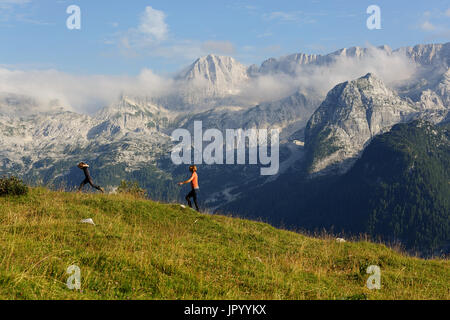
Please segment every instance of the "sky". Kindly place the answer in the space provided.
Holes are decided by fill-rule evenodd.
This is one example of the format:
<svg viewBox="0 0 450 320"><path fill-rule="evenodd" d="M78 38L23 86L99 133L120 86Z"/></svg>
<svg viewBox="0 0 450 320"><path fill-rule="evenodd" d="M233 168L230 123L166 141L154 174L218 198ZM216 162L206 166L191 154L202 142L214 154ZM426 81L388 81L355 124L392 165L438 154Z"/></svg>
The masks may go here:
<svg viewBox="0 0 450 320"><path fill-rule="evenodd" d="M182 0L135 0L129 1L107 0L0 0L0 39L2 46L0 53L0 67L12 70L56 70L70 74L93 75L136 76L145 68L161 75L169 75L187 66L197 58L211 53L230 56L247 65L260 64L266 59L299 52L325 54L344 47L388 45L393 48L424 43L444 43L450 40L450 4L448 0L413 1L399 0L302 0L226 0ZM381 11L381 29L369 30L366 23L369 16L366 9L371 5L378 5ZM71 4L80 7L81 29L69 29L66 22L70 15L66 11Z"/></svg>

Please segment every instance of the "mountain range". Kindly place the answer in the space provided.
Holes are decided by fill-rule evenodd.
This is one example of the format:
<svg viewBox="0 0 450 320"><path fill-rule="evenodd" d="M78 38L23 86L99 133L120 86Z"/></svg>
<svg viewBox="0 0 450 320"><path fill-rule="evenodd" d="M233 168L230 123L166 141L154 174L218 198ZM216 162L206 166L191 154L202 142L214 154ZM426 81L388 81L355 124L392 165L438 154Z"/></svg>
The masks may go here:
<svg viewBox="0 0 450 320"><path fill-rule="evenodd" d="M277 128L281 130L280 174L273 177L260 177L258 166L200 166L204 205L212 210L230 210L279 223L283 220L278 214L266 191L277 187L286 192L283 196L293 215L299 217L303 214L293 205L300 194L294 190L279 187L294 179L315 185L300 197L318 200L317 195L324 191L322 181L336 181L352 173L363 159L366 151L378 137L389 134L396 125L417 121L441 128L449 122L450 93L450 43L413 46L394 50L386 46L375 48L347 48L325 55L296 54L266 60L260 65L245 66L232 58L213 55L200 58L173 78L175 90L160 96L131 96L124 93L115 104L99 109L95 114L80 114L60 106L56 100L43 111L35 97L0 92L0 174L17 175L32 183L45 184L71 189L83 180L82 173L74 167L80 161L90 162L95 180L113 192L122 179L138 181L152 197L161 200L179 200L182 193L174 184L186 176L186 169L173 165L170 160L171 132L178 127L192 130L194 121L202 121L204 128L230 129ZM296 227L330 225L322 222L308 224L306 218L288 219ZM375 235L385 234L376 228L349 228L353 233L366 231ZM446 241L440 239L427 242L434 251ZM401 64L408 76L387 69ZM249 205L259 200L261 211L255 212ZM416 248L422 247L408 240L408 246ZM439 155L448 159L448 148ZM329 218L345 230L345 224ZM320 216L328 216L323 212L328 209L323 207ZM448 217L448 211L437 220ZM429 158L421 165L428 166Z"/></svg>

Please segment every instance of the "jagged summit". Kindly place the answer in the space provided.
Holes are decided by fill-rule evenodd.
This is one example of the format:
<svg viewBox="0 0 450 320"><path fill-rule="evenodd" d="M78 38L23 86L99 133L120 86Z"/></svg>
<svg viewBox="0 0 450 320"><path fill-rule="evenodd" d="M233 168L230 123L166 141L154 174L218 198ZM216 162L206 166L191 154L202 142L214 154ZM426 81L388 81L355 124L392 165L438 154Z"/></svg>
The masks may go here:
<svg viewBox="0 0 450 320"><path fill-rule="evenodd" d="M199 58L189 67L179 75L178 79L191 80L197 80L204 79L214 84L220 85L222 84L239 82L247 79L247 68L232 57L221 56L210 54L210 55Z"/></svg>
<svg viewBox="0 0 450 320"><path fill-rule="evenodd" d="M262 63L258 70L259 73L263 74L278 73L282 72L283 73L294 74L296 71L296 66L303 65L315 63L322 57L320 55L299 53L295 53L278 59L274 58L270 58ZM252 74L256 74L255 73L254 67Z"/></svg>
<svg viewBox="0 0 450 320"><path fill-rule="evenodd" d="M133 115L146 115L151 116L157 114L161 114L168 115L168 111L161 107L154 104L153 100L148 98L143 98L133 97L122 95L117 102L110 105L102 109L96 113L95 118L108 119L112 117L122 116L126 114Z"/></svg>
<svg viewBox="0 0 450 320"><path fill-rule="evenodd" d="M441 65L448 68L450 64L450 42L443 44L428 44L418 45L411 47L405 47L394 50L386 44L375 48L371 47L365 48L356 46L354 47L340 49L325 55L298 53L285 56L278 58L271 58L264 61L258 69L259 73L263 74L283 72L284 73L294 73L299 66L312 64L319 65L326 65L333 62L339 57L356 58L363 58L373 53L376 48L389 55L400 53L405 55L418 64L426 66L431 65ZM251 69L253 76L256 72L254 65Z"/></svg>
<svg viewBox="0 0 450 320"><path fill-rule="evenodd" d="M293 54L278 58L279 59L273 58L268 59L262 63L258 70L259 73L264 74L281 72L291 74L295 73L298 66L314 64L312 65L325 65L334 62L336 58L340 57L357 58L361 58L366 56L375 49L371 48L364 48L355 46L350 48L343 48L326 55L299 53ZM388 54L392 54L392 50L389 46L385 45L377 48L388 53ZM252 74L255 74L255 67L252 67Z"/></svg>
<svg viewBox="0 0 450 320"><path fill-rule="evenodd" d="M411 47L407 47L401 48L395 51L403 52L414 61L422 65L429 66L441 66L448 69L450 65L450 42L443 44L422 44Z"/></svg>
<svg viewBox="0 0 450 320"><path fill-rule="evenodd" d="M205 106L215 106L218 99L226 98L239 94L249 79L247 67L238 62L232 57L209 55L198 59L191 65L177 76L176 79L180 85L179 96L183 104L190 106L200 107Z"/></svg>
<svg viewBox="0 0 450 320"><path fill-rule="evenodd" d="M371 80L369 79L375 78L376 80L376 78L375 74L371 73L368 73L364 76L360 78L362 79L366 79Z"/></svg>

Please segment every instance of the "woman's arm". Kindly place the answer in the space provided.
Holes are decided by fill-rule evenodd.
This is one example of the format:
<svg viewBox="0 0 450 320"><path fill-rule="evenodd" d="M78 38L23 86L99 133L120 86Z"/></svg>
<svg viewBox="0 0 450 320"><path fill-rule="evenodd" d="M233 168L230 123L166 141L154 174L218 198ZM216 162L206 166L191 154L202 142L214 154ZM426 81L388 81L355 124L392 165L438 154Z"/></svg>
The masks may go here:
<svg viewBox="0 0 450 320"><path fill-rule="evenodd" d="M182 185L187 184L192 182L194 178L194 173L189 180L182 182L179 183L179 185Z"/></svg>

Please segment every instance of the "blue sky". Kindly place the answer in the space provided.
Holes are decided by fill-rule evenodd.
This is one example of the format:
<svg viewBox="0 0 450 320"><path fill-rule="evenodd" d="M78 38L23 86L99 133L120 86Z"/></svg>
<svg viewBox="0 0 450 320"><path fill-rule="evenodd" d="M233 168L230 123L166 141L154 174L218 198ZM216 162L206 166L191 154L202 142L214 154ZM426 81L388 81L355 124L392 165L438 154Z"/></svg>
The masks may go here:
<svg viewBox="0 0 450 320"><path fill-rule="evenodd" d="M393 1L371 0L306 0L302 1L284 0L231 0L227 1L203 0L180 1L176 0L154 1L135 0L129 1L81 0L0 0L0 39L2 46L0 53L0 65L12 69L28 70L35 69L52 69L75 74L136 75L145 67L161 74L169 74L183 68L200 56L212 53L232 56L245 64L260 63L265 59L298 52L313 53L328 53L343 47L387 44L394 48L422 43L448 42L450 38L450 4L448 0L419 1L397 0ZM367 7L374 4L381 8L382 30L367 30L366 21L369 16L366 12ZM66 27L67 7L74 4L81 8L81 30L70 30Z"/></svg>

